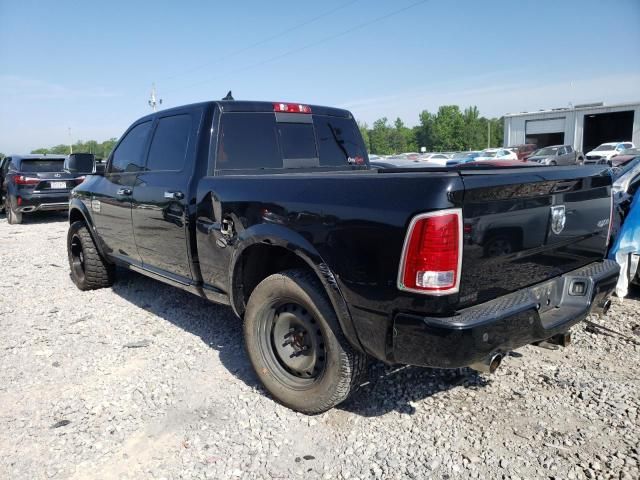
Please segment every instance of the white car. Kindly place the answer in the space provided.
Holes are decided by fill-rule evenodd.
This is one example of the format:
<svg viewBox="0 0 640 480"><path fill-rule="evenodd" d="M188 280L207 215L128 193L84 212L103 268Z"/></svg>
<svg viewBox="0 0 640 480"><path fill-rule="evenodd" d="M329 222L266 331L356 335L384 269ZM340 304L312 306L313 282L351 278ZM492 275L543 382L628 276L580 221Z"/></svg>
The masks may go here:
<svg viewBox="0 0 640 480"><path fill-rule="evenodd" d="M586 154L584 164L605 163L610 161L612 157L620 153L626 149L633 148L636 146L631 142L628 141L624 142L612 142L604 143Z"/></svg>
<svg viewBox="0 0 640 480"><path fill-rule="evenodd" d="M446 166L447 162L450 158L449 156L443 153L427 153L419 155L419 161L427 162L444 166Z"/></svg>
<svg viewBox="0 0 640 480"><path fill-rule="evenodd" d="M476 157L474 161L499 160L518 160L517 154L510 150L505 148L490 148L482 151L478 157Z"/></svg>

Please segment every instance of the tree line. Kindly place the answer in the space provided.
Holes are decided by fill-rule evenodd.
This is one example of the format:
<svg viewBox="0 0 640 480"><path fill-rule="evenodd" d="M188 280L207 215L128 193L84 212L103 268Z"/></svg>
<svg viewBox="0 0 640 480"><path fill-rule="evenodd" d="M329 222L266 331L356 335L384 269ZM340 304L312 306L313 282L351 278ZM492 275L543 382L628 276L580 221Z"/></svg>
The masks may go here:
<svg viewBox="0 0 640 480"><path fill-rule="evenodd" d="M419 114L419 124L411 128L407 127L399 117L391 125L386 117L376 120L370 129L366 123L358 123L361 133L370 153L384 155L407 152L418 152L422 146L428 151L456 151L479 150L490 147L502 147L503 137L504 118L489 118L481 117L478 108L474 106L466 108L462 111L458 105L442 105L435 114L425 110Z"/></svg>
<svg viewBox="0 0 640 480"><path fill-rule="evenodd" d="M39 148L31 151L32 154L61 154L66 155L71 153L71 148L72 146L74 152L83 153L93 153L98 158L106 158L114 148L117 142L117 138L111 138L102 142L98 142L94 140L82 141L78 141L71 146L67 145L61 144L48 148Z"/></svg>

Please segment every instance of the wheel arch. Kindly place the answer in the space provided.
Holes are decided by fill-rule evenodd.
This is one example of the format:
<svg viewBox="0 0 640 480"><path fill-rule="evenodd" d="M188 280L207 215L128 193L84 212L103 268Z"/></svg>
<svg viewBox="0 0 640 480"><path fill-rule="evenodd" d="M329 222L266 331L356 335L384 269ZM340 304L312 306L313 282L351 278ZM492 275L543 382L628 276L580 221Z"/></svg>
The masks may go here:
<svg viewBox="0 0 640 480"><path fill-rule="evenodd" d="M344 335L355 348L364 353L351 318L347 303L340 290L332 270L312 244L300 234L282 226L261 224L250 228L239 234L229 266L230 287L229 291L230 303L235 313L241 317L250 294L260 281L272 274L292 268L306 268L313 272L321 283L335 311Z"/></svg>

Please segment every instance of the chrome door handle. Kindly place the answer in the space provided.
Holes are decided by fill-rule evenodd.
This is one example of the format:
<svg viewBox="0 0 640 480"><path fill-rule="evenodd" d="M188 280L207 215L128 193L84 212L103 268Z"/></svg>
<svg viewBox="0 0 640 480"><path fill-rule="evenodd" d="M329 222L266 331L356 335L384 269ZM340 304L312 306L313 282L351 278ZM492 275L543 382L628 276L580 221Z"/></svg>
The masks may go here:
<svg viewBox="0 0 640 480"><path fill-rule="evenodd" d="M117 195L129 196L132 195L132 190L128 188L122 188L117 191Z"/></svg>
<svg viewBox="0 0 640 480"><path fill-rule="evenodd" d="M167 199L177 200L181 200L185 197L183 193L178 191L174 192L170 192L166 191L164 193L164 198Z"/></svg>

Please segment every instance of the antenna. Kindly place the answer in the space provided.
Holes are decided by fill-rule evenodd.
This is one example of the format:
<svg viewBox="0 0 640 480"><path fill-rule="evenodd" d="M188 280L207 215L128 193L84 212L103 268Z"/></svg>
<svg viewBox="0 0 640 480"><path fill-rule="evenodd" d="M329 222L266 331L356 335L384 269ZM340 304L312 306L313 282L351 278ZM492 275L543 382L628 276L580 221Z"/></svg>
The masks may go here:
<svg viewBox="0 0 640 480"><path fill-rule="evenodd" d="M68 127L68 131L69 139L70 154L73 154L73 145L72 138L71 127Z"/></svg>
<svg viewBox="0 0 640 480"><path fill-rule="evenodd" d="M157 105L161 105L162 103L162 99L157 99L156 92L155 83L152 83L152 87L151 91L150 98L148 101L148 105L152 108L153 112L156 112L157 108Z"/></svg>

